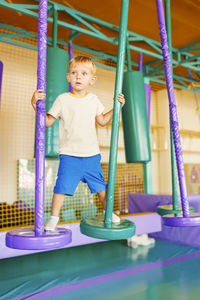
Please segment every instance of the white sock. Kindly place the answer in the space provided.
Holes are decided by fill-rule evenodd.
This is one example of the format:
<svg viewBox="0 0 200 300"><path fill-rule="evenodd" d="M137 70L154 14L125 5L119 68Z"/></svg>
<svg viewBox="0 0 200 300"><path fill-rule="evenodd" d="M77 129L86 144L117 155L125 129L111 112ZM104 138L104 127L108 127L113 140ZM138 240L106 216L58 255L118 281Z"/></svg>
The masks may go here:
<svg viewBox="0 0 200 300"><path fill-rule="evenodd" d="M116 224L120 223L120 219L116 214L112 213L112 222Z"/></svg>
<svg viewBox="0 0 200 300"><path fill-rule="evenodd" d="M44 229L46 230L50 230L51 231L55 230L57 224L59 220L59 217L53 216L51 216L48 221L45 225Z"/></svg>
<svg viewBox="0 0 200 300"><path fill-rule="evenodd" d="M116 223L116 224L120 223L120 219L116 214L112 213L112 223ZM105 214L105 210L103 210L104 215Z"/></svg>

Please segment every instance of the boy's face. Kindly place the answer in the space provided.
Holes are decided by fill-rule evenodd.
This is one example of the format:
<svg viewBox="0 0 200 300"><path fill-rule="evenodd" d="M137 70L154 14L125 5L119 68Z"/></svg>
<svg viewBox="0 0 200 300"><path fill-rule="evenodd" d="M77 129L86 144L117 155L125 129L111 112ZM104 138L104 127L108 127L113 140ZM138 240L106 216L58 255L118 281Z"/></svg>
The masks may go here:
<svg viewBox="0 0 200 300"><path fill-rule="evenodd" d="M96 76L93 74L89 65L82 63L80 64L76 64L71 66L68 74L67 75L68 82L70 82L72 87L73 92L78 94L82 94L86 93L89 86L94 84L96 80Z"/></svg>

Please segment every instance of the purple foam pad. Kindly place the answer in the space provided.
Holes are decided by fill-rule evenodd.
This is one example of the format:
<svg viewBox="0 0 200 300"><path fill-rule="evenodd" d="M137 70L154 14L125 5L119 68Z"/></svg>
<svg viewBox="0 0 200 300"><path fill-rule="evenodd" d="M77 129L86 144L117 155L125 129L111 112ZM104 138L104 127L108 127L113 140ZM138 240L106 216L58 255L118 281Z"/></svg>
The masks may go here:
<svg viewBox="0 0 200 300"><path fill-rule="evenodd" d="M200 226L200 213L192 213L191 212L190 217L183 217L183 214L179 214L178 216L174 215L175 214L166 215L163 217L163 221L164 225L171 226L179 227L194 226Z"/></svg>
<svg viewBox="0 0 200 300"><path fill-rule="evenodd" d="M63 228L59 228L59 227L54 231L48 231L39 236L35 235L35 229L33 228L24 228L16 229L7 233L6 238L6 246L10 248L26 250L42 250L62 247L66 245L72 241L72 233L70 230Z"/></svg>
<svg viewBox="0 0 200 300"><path fill-rule="evenodd" d="M136 225L136 234L139 235L147 233L150 234L161 231L161 216L156 213L143 213L139 214L133 214L121 218L133 221ZM76 223L66 224L62 224L62 228L66 228L67 230L68 224L73 234L73 238L71 243L70 243L58 248L64 248L75 247L88 244L102 242L105 240L93 238L80 234L80 226L79 222ZM34 250L30 249L26 250L19 249L14 249L6 247L4 242L6 238L6 232L0 232L0 259L4 259L6 258L20 256L27 255L44 251L48 251L44 249Z"/></svg>

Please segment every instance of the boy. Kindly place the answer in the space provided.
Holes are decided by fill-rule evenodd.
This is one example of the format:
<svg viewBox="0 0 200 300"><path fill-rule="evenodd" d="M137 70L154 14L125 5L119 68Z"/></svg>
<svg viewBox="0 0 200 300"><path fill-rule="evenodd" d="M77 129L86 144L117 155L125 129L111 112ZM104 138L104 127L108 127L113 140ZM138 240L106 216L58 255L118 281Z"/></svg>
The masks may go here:
<svg viewBox="0 0 200 300"><path fill-rule="evenodd" d="M96 134L95 121L103 127L111 121L113 113L113 109L103 115L104 107L96 95L87 92L89 86L94 84L96 80L96 66L90 58L82 56L76 56L69 63L69 72L67 75L68 82L70 82L72 87L72 93L64 93L58 96L49 112L46 114L46 127L50 127L59 117L59 147L60 161L57 178L52 201L51 217L45 226L45 230L55 230L57 224L59 219L59 213L63 203L65 195L73 196L77 186L80 181L87 182L91 193L96 193L105 210L106 194L106 189L107 185L104 181L104 178L100 162L101 158ZM36 90L33 95L31 102L34 109L36 112L36 102L45 98L47 95L40 90ZM120 218L113 213L112 222L116 223L120 223ZM123 106L125 102L124 96L120 94L117 99Z"/></svg>

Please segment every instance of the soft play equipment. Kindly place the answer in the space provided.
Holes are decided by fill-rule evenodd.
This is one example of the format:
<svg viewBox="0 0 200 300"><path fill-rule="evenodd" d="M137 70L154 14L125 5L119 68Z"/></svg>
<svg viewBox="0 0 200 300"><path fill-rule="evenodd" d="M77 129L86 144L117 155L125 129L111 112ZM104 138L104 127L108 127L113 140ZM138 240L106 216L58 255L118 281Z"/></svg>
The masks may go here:
<svg viewBox="0 0 200 300"><path fill-rule="evenodd" d="M48 47L47 50L47 60L46 83L46 111L48 112L52 106L57 96L63 93L68 92L68 85L67 81L66 76L68 70L69 56L65 50L58 47ZM59 133L59 124L58 119L52 126L46 129L46 138L45 143L46 153L46 157L58 157L59 137L58 139Z"/></svg>
<svg viewBox="0 0 200 300"><path fill-rule="evenodd" d="M166 79L170 113L171 126L173 134L173 138L175 150L177 167L178 172L179 184L181 198L181 202L183 214L171 214L163 216L164 224L170 226L195 226L200 225L200 213L190 213L190 210L188 200L184 168L183 157L181 146L181 141L180 139L179 128L177 110L174 91L173 82L170 53L169 51L167 35L165 23L165 18L163 5L162 0L157 0L156 2L157 4L158 20L160 31L163 58L164 62L165 75Z"/></svg>
<svg viewBox="0 0 200 300"><path fill-rule="evenodd" d="M121 92L122 88L123 74L125 54L126 38L127 33L128 11L129 5L128 1L122 1L121 8L120 30L119 35L118 55L117 64L117 69L115 87L114 102L113 117L111 137L109 164L108 180L108 184L105 216L95 217L87 217L82 220L80 224L80 228L82 233L89 236L98 238L103 239L115 240L120 239L125 239L129 238L135 234L135 224L129 220L125 220L121 219L120 223L116 224L112 223L113 202L114 198L115 181L117 160L118 141L120 116L121 105L119 101L117 101L117 97Z"/></svg>
<svg viewBox="0 0 200 300"><path fill-rule="evenodd" d="M49 233L44 231L44 196L45 184L44 180L45 166L45 131L46 119L45 100L37 101L37 110L36 133L36 152L35 167L36 171L35 188L35 228L26 228L16 229L7 233L6 238L6 246L11 248L20 249L49 249L63 246L71 242L72 238L72 235L70 230L62 228L58 228L56 232L51 232ZM47 39L47 22L48 0L40 0L39 5L38 34L38 68L37 73L38 77L37 88L46 91L46 61Z"/></svg>
<svg viewBox="0 0 200 300"><path fill-rule="evenodd" d="M148 122L146 104L144 80L142 72L138 71L129 71L124 73L123 90L123 94L125 95L126 103L122 110L122 115L124 134L126 161L127 163L142 162L146 162L151 160L151 155L150 142Z"/></svg>

